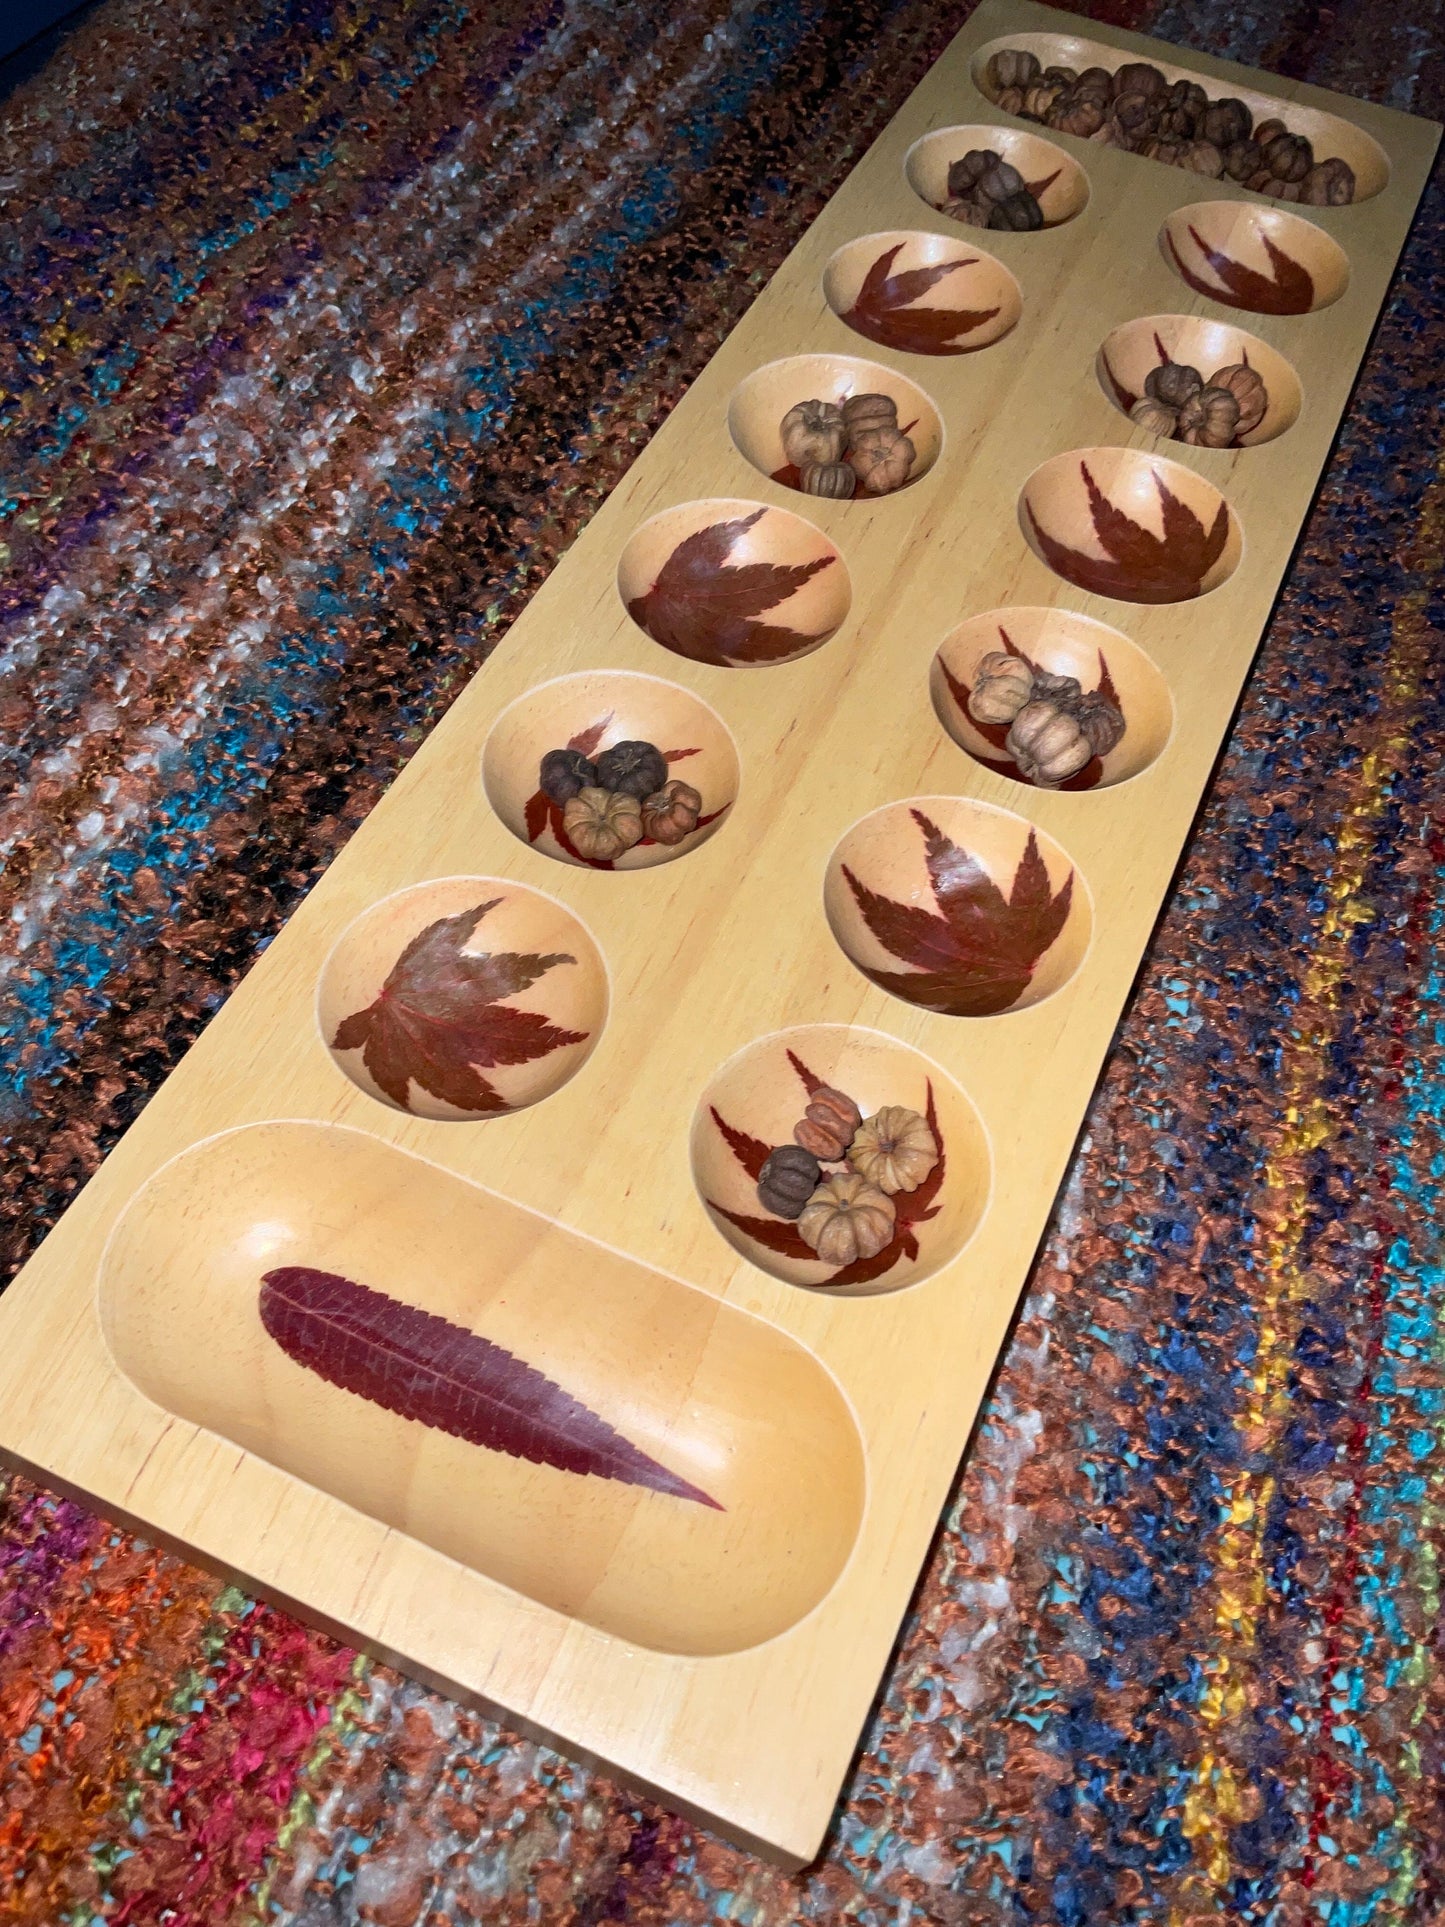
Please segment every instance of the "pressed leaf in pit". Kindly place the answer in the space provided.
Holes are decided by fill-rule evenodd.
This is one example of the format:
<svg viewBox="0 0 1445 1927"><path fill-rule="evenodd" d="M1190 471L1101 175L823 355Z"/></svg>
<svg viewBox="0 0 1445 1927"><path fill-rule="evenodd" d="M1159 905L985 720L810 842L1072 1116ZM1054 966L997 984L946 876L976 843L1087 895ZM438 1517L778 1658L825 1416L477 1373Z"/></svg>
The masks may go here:
<svg viewBox="0 0 1445 1927"><path fill-rule="evenodd" d="M1025 512L1045 560L1061 577L1092 593L1145 603L1160 603L1192 599L1202 593L1204 581L1225 549L1229 532L1229 511L1223 499L1208 530L1195 513L1173 493L1157 470L1150 472L1162 509L1162 534L1156 536L1107 499L1097 485L1085 461L1080 460L1080 470L1087 494L1092 524L1106 560L1075 549L1048 533L1041 525L1030 501L1025 497Z"/></svg>
<svg viewBox="0 0 1445 1927"><path fill-rule="evenodd" d="M939 1123L932 1082L928 1079L925 1116L938 1147L938 1160L924 1181L912 1191L894 1194L895 1232L890 1242L871 1258L855 1260L822 1282L822 1288L837 1288L873 1282L904 1260L913 1261L920 1255L915 1227L937 1216L939 1207L935 1202L946 1171L946 1147ZM819 1264L818 1254L802 1238L795 1223L772 1216L758 1216L737 1212L705 1197L708 1208L765 1249L802 1263ZM713 1121L747 1176L755 1183L772 1146L729 1124L715 1107L709 1107ZM826 1085L790 1048L786 1056L809 1097Z"/></svg>
<svg viewBox="0 0 1445 1927"><path fill-rule="evenodd" d="M1010 725L979 722L970 712L971 686L953 674L945 658L940 653L939 666L951 698L970 728L997 750L1005 751ZM1103 761L1096 755L1077 772L1056 787L1059 792L1083 793L1097 786L1103 775ZM1123 714L1123 707L1102 649L1098 654L1099 672L1095 691ZM1006 753L995 759L972 752L984 766L1029 786L1036 786ZM1022 661L1037 675L1040 666L1014 644L1003 626L999 625L999 634L1003 650Z"/></svg>
<svg viewBox="0 0 1445 1927"><path fill-rule="evenodd" d="M978 262L976 256L894 273L892 267L904 244L899 242L885 251L870 267L853 306L842 317L843 321L871 340L904 352L941 354L968 352L967 344L957 338L974 331L996 317L999 307L973 311L955 308L912 307L947 275Z"/></svg>
<svg viewBox="0 0 1445 1927"><path fill-rule="evenodd" d="M868 978L887 991L928 1009L955 1016L988 1016L1010 1008L1029 986L1038 963L1062 932L1072 903L1073 871L1055 893L1032 830L1006 897L978 859L951 841L921 810L909 811L920 832L936 911L896 901L868 888L845 863L842 872L866 925L881 946L914 969L895 973L860 964Z"/></svg>
<svg viewBox="0 0 1445 1927"><path fill-rule="evenodd" d="M1187 232L1217 278L1217 285L1192 272L1180 255L1171 232L1166 229L1165 238L1175 270L1192 290L1218 301L1222 284L1238 306L1263 314L1294 315L1309 312L1315 300L1315 287L1310 273L1276 244L1266 232L1259 237L1272 266L1269 277L1247 267L1210 245L1191 224Z"/></svg>
<svg viewBox="0 0 1445 1927"><path fill-rule="evenodd" d="M405 1418L513 1458L640 1487L721 1510L719 1503L654 1460L546 1375L484 1337L367 1286L321 1269L291 1266L265 1273L259 1292L259 1313L266 1332L292 1359L331 1384Z"/></svg>
<svg viewBox="0 0 1445 1927"><path fill-rule="evenodd" d="M558 1049L583 1042L589 1033L558 1028L544 1014L514 1008L499 1000L523 992L553 968L577 962L569 953L468 952L464 946L482 921L503 899L497 898L428 925L406 946L372 1005L343 1019L334 1036L333 1049L363 1051L363 1064L379 1088L400 1107L409 1111L411 1083L458 1109L479 1114L505 1113L510 1104L480 1072L534 1061Z"/></svg>
<svg viewBox="0 0 1445 1927"><path fill-rule="evenodd" d="M739 540L767 511L761 508L747 516L709 525L682 540L668 557L650 590L627 604L629 614L656 642L689 659L718 666L758 665L785 661L818 645L828 632L809 634L758 620L836 560L831 553L798 564L752 563L733 566L728 559Z"/></svg>

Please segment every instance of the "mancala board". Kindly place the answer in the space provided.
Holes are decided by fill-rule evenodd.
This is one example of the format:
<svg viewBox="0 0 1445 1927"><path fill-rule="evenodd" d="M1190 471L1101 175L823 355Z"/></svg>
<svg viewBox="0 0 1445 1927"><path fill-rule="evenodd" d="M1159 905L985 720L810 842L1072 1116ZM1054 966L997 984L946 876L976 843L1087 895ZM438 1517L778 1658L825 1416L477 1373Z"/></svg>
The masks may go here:
<svg viewBox="0 0 1445 1927"><path fill-rule="evenodd" d="M0 1302L0 1437L6 1457L450 1692L491 1709L789 1863L815 1854L997 1357L1117 1021L1330 448L1437 144L1434 126L1012 0L987 0L846 182L484 668ZM999 44L1079 67L1145 58L1282 118L1355 167L1360 199L1305 209L1010 117L976 83ZM820 1085L924 1114L941 1153L876 1254L826 1265L754 1185ZM549 747L597 754L621 740L651 741L703 799L693 833L581 863L537 779ZM981 659L1000 649L1116 702L1125 734L1062 788L1022 782L1002 732L968 714ZM917 449L909 485L877 499L818 499L790 487L778 420L796 401L891 395ZM1124 412L1161 356L1259 371L1269 408L1235 448L1156 440ZM950 160L995 143L1039 189L1045 227L986 233L940 213Z"/></svg>

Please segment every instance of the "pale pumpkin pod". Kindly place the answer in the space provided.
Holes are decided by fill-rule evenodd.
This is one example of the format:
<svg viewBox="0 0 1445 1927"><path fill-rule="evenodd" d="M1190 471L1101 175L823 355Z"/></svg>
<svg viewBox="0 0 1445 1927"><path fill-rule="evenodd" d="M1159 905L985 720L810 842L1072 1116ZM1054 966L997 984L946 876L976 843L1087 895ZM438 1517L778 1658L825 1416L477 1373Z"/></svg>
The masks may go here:
<svg viewBox="0 0 1445 1927"><path fill-rule="evenodd" d="M824 1263L842 1267L875 1256L893 1239L896 1211L888 1195L852 1170L830 1177L815 1190L798 1219L799 1234Z"/></svg>
<svg viewBox="0 0 1445 1927"><path fill-rule="evenodd" d="M563 819L565 833L579 855L593 861L612 861L640 841L643 834L642 807L639 800L628 793L586 786L566 803Z"/></svg>
<svg viewBox="0 0 1445 1927"><path fill-rule="evenodd" d="M849 1150L849 1164L867 1181L889 1195L915 1190L933 1169L939 1156L937 1140L926 1119L919 1113L902 1105L885 1106L860 1126Z"/></svg>
<svg viewBox="0 0 1445 1927"><path fill-rule="evenodd" d="M1093 747L1078 721L1068 710L1047 701L1034 701L1024 706L1015 719L1005 743L1007 751L1027 779L1043 787L1055 787L1083 768L1093 758Z"/></svg>
<svg viewBox="0 0 1445 1927"><path fill-rule="evenodd" d="M975 721L997 725L1011 723L1032 696L1034 680L1030 666L1020 658L1000 650L985 655L979 662L968 704L969 713Z"/></svg>

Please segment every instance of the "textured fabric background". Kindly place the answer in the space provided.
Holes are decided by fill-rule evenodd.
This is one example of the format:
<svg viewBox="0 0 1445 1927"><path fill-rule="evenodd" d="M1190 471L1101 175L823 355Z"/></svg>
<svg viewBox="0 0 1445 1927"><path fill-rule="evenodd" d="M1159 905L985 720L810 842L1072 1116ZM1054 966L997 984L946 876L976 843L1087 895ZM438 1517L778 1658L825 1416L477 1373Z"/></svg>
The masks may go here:
<svg viewBox="0 0 1445 1927"><path fill-rule="evenodd" d="M1439 1614L1445 1534L1441 871L1445 867L1440 682L1442 197L1426 206L1176 895L1143 974L996 1390L819 1866L788 1879L15 1478L6 1485L0 1553L0 1920L33 1924L690 1923L1352 1927L1445 1921L1445 1663ZM111 0L0 114L0 956L6 1265L22 1259L452 698L833 189L967 15L967 0L495 0ZM1096 16L1438 116L1445 80L1439 0L1371 6L1096 0Z"/></svg>

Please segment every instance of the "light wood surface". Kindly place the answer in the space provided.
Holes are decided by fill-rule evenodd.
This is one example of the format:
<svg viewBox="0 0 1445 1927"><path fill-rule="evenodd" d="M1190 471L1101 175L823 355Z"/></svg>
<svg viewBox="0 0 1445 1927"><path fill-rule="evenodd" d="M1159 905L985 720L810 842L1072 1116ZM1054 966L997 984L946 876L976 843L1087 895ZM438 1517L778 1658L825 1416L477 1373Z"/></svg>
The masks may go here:
<svg viewBox="0 0 1445 1927"><path fill-rule="evenodd" d="M1117 1020L1300 529L1436 147L1432 125L1009 0L987 0L820 217L476 679L0 1302L0 1447L7 1457L435 1683L613 1769L740 1839L794 1863L814 1855L1008 1326ZM1288 215L1240 189L1054 134L1089 189L1073 216L1037 234L977 234L932 211L908 184L930 134L1007 124L971 80L977 50L1019 34L1068 32L1272 105L1307 130L1329 113L1386 160L1360 204ZM711 1171L702 1100L723 1091L767 1133L781 1130L774 1033L801 1026L878 1100L912 1102L935 1073L951 1163L919 1263L864 1293L831 1296L741 1255L700 1200ZM507 1343L699 1486L717 1480L725 1512L490 1455L367 1406L266 1349L254 1319L256 1277L272 1262L330 1266ZM377 1098L357 1050L332 1049L338 1018L378 992L423 900L453 913L494 897L541 948L571 955L518 1002L556 1017L547 987L570 974L566 1016L588 1039L542 1065L558 1086L491 1120L415 1116ZM983 1019L942 1016L874 987L838 944L863 945L838 886L841 844L900 896L923 889L917 847L890 834L916 797L988 861L1016 857L1034 824L1054 885L1075 872L1071 917L1021 1007ZM705 737L707 787L733 792L710 834L608 874L525 839L526 765L548 732L534 692L568 676L557 714L569 732L592 705ZM983 767L934 665L972 670L979 636L1012 614L1044 658L1086 666L1101 623L1125 638L1116 667L1134 735L1089 794L1029 789ZM839 556L772 619L832 635L793 661L718 668L660 648L625 613L682 534L718 518L693 503L764 506L748 540ZM1211 341L1242 328L1295 371L1284 432L1235 452L1154 443L1103 392L1095 366L1102 342L1146 316ZM1017 324L976 354L905 356L860 340L829 305L858 281L849 243L907 231L983 245L1021 290ZM1157 519L1159 473L1202 509L1227 502L1231 537L1204 597L1159 603L1084 593L1056 576L1025 539L1020 503L1087 549L1079 452L1101 485ZM773 482L781 406L839 388L884 387L919 417L920 475L882 500L817 501ZM1160 253L1161 224L1195 203L1241 257L1282 222L1335 268L1314 314L1252 314L1193 295Z"/></svg>

